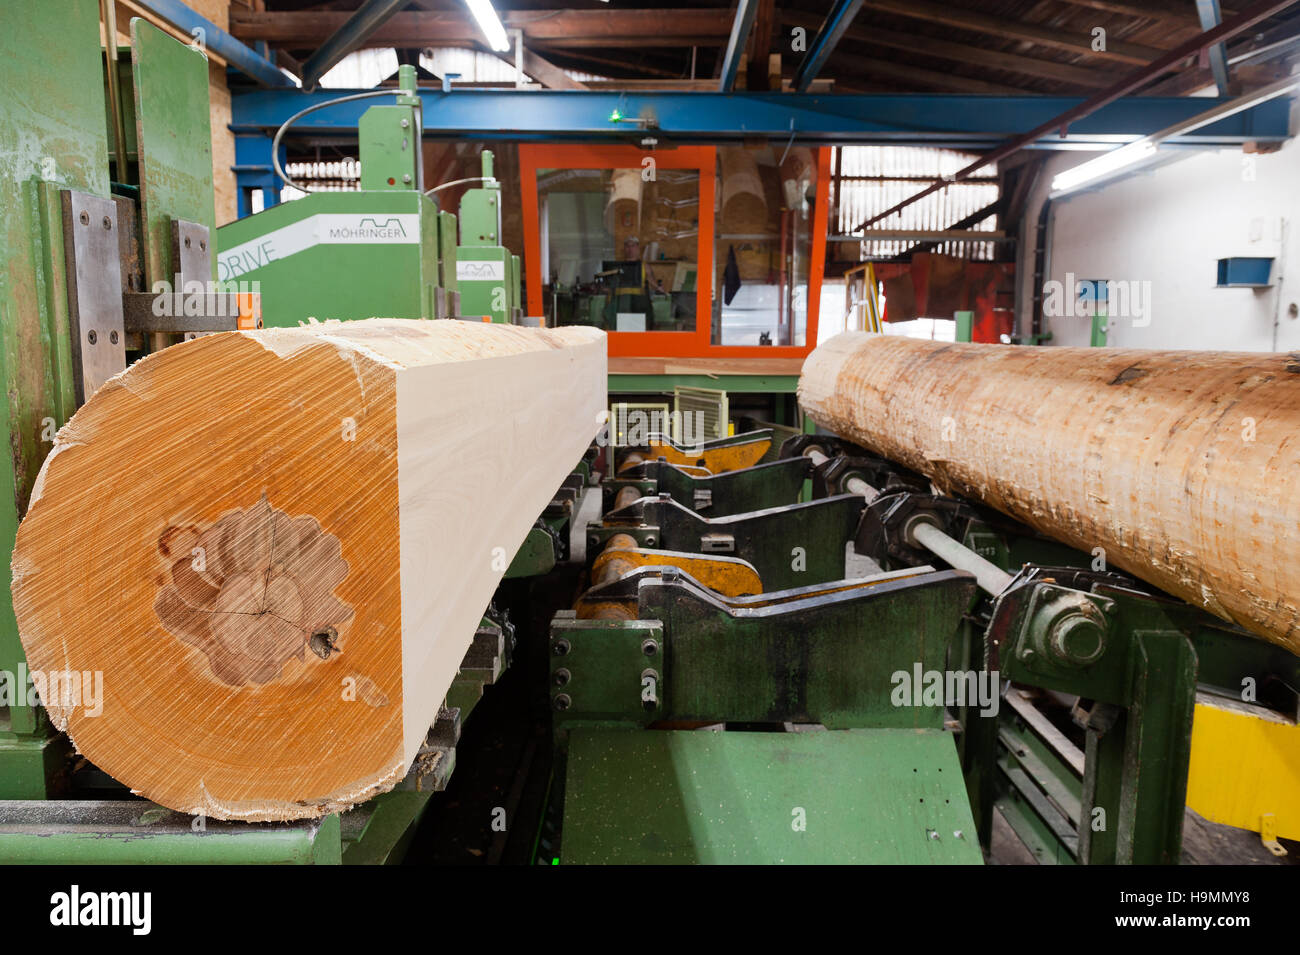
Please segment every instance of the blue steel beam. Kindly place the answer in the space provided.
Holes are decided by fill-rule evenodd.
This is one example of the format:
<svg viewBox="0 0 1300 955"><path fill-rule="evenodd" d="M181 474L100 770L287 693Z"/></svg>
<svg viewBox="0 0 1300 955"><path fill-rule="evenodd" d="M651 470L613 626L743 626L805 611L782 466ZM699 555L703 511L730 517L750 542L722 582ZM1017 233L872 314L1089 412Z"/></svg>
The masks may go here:
<svg viewBox="0 0 1300 955"><path fill-rule="evenodd" d="M265 86L275 88L294 88L293 82L272 62L259 54L210 21L195 12L179 0L133 0L136 4L161 18L192 37L202 37L202 44L223 59L232 67Z"/></svg>
<svg viewBox="0 0 1300 955"><path fill-rule="evenodd" d="M648 133L668 142L727 142L753 138L794 139L803 144L908 143L982 149L1038 127L1084 101L1073 97L948 95L823 95L784 93L651 92L458 89L421 89L425 138L574 142L636 142ZM1220 101L1212 97L1123 97L1072 123L1063 139L1055 131L1038 139L1037 148L1075 148L1087 144L1118 144L1165 129L1204 112ZM1229 146L1252 140L1279 141L1287 138L1288 99L1282 97L1206 126L1176 141L1198 145ZM313 92L256 90L232 96L232 125L239 131L275 130L290 116L308 106L359 90L330 89ZM354 137L357 124L368 103L360 101L323 109L296 123L290 135ZM625 119L612 121L615 111Z"/></svg>
<svg viewBox="0 0 1300 955"><path fill-rule="evenodd" d="M800 93L808 90L813 80L818 76L837 44L849 27L861 8L863 0L836 0L835 4L809 47L793 80L794 89Z"/></svg>
<svg viewBox="0 0 1300 955"><path fill-rule="evenodd" d="M1228 77L1226 50L1225 44L1221 42L1208 48L1206 52L1219 96L1226 97L1230 93ZM1210 30L1222 23L1221 9L1218 0L1196 0L1197 12L1202 30Z"/></svg>
<svg viewBox="0 0 1300 955"><path fill-rule="evenodd" d="M407 4L410 0L366 0L347 21L316 50L303 65L302 78L303 88L310 90L315 89L321 77L348 54L361 46L368 37L394 14Z"/></svg>
<svg viewBox="0 0 1300 955"><path fill-rule="evenodd" d="M719 91L726 93L733 89L738 71L739 63L749 39L759 5L758 0L738 0L737 7L719 81ZM766 64L761 68L766 69Z"/></svg>

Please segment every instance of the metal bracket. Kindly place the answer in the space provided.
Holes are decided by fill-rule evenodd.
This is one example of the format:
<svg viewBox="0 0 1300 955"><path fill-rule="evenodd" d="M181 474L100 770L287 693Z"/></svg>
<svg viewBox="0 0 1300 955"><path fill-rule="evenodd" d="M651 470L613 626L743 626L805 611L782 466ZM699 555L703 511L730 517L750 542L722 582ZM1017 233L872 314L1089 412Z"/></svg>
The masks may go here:
<svg viewBox="0 0 1300 955"><path fill-rule="evenodd" d="M1274 856L1281 857L1288 855L1287 849L1277 840L1276 816L1271 813L1261 815L1260 837L1262 843Z"/></svg>
<svg viewBox="0 0 1300 955"><path fill-rule="evenodd" d="M212 255L208 228L204 225L184 220L174 219L171 223L172 262L176 265L176 284L181 287L190 282L199 282L205 285L212 281Z"/></svg>
<svg viewBox="0 0 1300 955"><path fill-rule="evenodd" d="M114 201L71 190L63 190L61 194L69 311L69 319L76 403L80 406L100 385L126 368L125 341L117 205Z"/></svg>

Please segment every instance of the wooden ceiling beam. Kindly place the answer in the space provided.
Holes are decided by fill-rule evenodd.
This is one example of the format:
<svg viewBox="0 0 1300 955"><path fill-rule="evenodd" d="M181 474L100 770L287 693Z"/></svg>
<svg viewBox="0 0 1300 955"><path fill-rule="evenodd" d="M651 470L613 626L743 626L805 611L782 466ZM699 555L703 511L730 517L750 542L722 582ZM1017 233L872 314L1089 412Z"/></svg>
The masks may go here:
<svg viewBox="0 0 1300 955"><path fill-rule="evenodd" d="M1150 20L1157 20L1200 29L1200 23L1193 3L1176 0L1144 0L1142 4L1119 2L1108 0L1057 0L1072 6L1089 8L1099 12L1116 14ZM1222 5L1221 11L1225 18L1235 12Z"/></svg>
<svg viewBox="0 0 1300 955"><path fill-rule="evenodd" d="M1090 31L1081 30L1076 32L987 15L970 10L927 0L864 0L864 8L894 15L936 23L941 25L999 37L1010 38L1072 53L1143 65L1160 57L1165 50L1108 37L1105 52L1093 51Z"/></svg>
<svg viewBox="0 0 1300 955"><path fill-rule="evenodd" d="M575 90L588 89L584 84L572 78L561 68L530 48L524 46L522 61L523 72L545 88L550 89ZM512 66L515 66L515 50L503 52L492 51L493 55Z"/></svg>
<svg viewBox="0 0 1300 955"><path fill-rule="evenodd" d="M1082 66L1035 58L927 36L902 33L880 28L855 26L846 33L844 39L856 42L863 42L969 64L1093 88L1101 88L1114 81L1114 76L1094 66ZM789 12L781 15L785 23L814 30L819 20L811 15Z"/></svg>
<svg viewBox="0 0 1300 955"><path fill-rule="evenodd" d="M503 11L502 20L507 29L522 29L526 40L543 40L552 44L576 47L715 46L726 42L732 25L728 9L691 9L661 10L616 10ZM231 9L230 32L243 42L262 41L275 45L303 48L318 46L350 17L347 12L242 12ZM404 11L393 16L366 39L365 47L415 47L481 40L481 33L471 19L458 11Z"/></svg>
<svg viewBox="0 0 1300 955"><path fill-rule="evenodd" d="M837 53L832 55L832 63L839 67L838 74L857 72L913 83L939 91L996 95L1016 95L1025 93L1026 89L957 75L876 58Z"/></svg>

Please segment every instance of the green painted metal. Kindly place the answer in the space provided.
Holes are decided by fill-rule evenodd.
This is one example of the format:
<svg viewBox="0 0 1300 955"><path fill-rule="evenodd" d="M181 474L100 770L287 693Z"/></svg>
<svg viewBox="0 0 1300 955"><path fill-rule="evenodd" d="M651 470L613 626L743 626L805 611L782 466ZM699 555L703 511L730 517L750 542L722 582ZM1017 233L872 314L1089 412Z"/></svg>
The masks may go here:
<svg viewBox="0 0 1300 955"><path fill-rule="evenodd" d="M578 620L570 612L558 614L551 624L551 694L557 732L586 720L618 720L634 726L662 720L820 723L828 727L940 728L944 712L938 702L912 699L913 673L942 670L950 641L975 593L971 576L953 571L907 573L830 591L818 586L755 597L723 599L677 570L645 567L609 585L588 591L587 599L635 598L636 620ZM894 698L901 674L907 679L908 699ZM644 697L646 675L654 681L653 701Z"/></svg>
<svg viewBox="0 0 1300 955"><path fill-rule="evenodd" d="M504 575L506 579L535 576L547 573L556 566L556 539L553 532L543 527L535 527L529 530L528 534L513 558Z"/></svg>
<svg viewBox="0 0 1300 955"><path fill-rule="evenodd" d="M673 374L653 375L613 373L608 376L608 390L611 395L654 393L672 394L675 387L717 388L721 380L728 392L743 393L793 394L797 391L798 375L727 375L721 379L701 374Z"/></svg>
<svg viewBox="0 0 1300 955"><path fill-rule="evenodd" d="M1077 695L1091 702L1078 836L1080 861L1091 864L1175 864L1180 860L1184 805L1197 679L1196 630L1223 628L1197 609L1089 578L1087 574L1044 570L1001 597L990 629L999 635L1001 674L1011 680Z"/></svg>
<svg viewBox="0 0 1300 955"><path fill-rule="evenodd" d="M569 745L561 859L565 864L657 864L888 863L980 864L982 860L950 735L938 730L855 730L797 733L619 731L586 729L573 732Z"/></svg>
<svg viewBox="0 0 1300 955"><path fill-rule="evenodd" d="M396 105L372 106L359 118L358 132L362 162L361 190L350 192L318 192L226 225L218 231L218 278L259 283L264 325L293 326L308 319L361 319L377 317L420 319L448 318L460 314L455 299L455 215L440 212L435 201L423 195L419 99L413 95L398 95ZM415 69L405 64L398 70L402 90L415 90Z"/></svg>
<svg viewBox="0 0 1300 955"><path fill-rule="evenodd" d="M1090 347L1105 347L1108 343L1109 318L1106 308L1100 306L1091 318L1090 341Z"/></svg>
<svg viewBox="0 0 1300 955"><path fill-rule="evenodd" d="M974 311L954 311L955 329L955 342L972 342L972 336L974 315Z"/></svg>
<svg viewBox="0 0 1300 955"><path fill-rule="evenodd" d="M1007 753L1036 785L1059 807L1070 824L1075 827L1079 826L1081 811L1082 783L1078 776L1072 773L1043 741L1003 710L999 734Z"/></svg>
<svg viewBox="0 0 1300 955"><path fill-rule="evenodd" d="M358 123L359 151L363 159L360 185L362 191L423 191L422 158L420 135L421 110L419 100L412 95L415 88L415 68L404 63L399 69L399 87L408 95L399 95L397 105L372 106L362 115Z"/></svg>
<svg viewBox="0 0 1300 955"><path fill-rule="evenodd" d="M812 461L803 456L770 462L714 475L696 476L664 461L650 461L620 473L620 477L604 481L606 511L610 509L620 489L628 485L638 487L644 496L665 493L684 506L710 517L726 516L796 503Z"/></svg>
<svg viewBox="0 0 1300 955"><path fill-rule="evenodd" d="M995 806L1039 864L1074 864L1076 860L1059 840L1034 806L1014 787L1005 794L998 797Z"/></svg>
<svg viewBox="0 0 1300 955"><path fill-rule="evenodd" d="M437 215L438 249L439 255L438 278L439 284L450 293L459 293L457 277L458 222L455 214L441 210Z"/></svg>
<svg viewBox="0 0 1300 955"><path fill-rule="evenodd" d="M317 192L228 224L218 230L218 279L259 282L264 325L290 327L308 319L433 318L429 288L439 286L438 245L423 240L426 218L432 222L437 216L436 204L416 192Z"/></svg>
<svg viewBox="0 0 1300 955"><path fill-rule="evenodd" d="M361 172L361 191L412 191L417 189L419 174L417 164L420 160L419 142L415 137L417 118L414 110L407 106L372 106L361 118L358 129L360 151L365 158Z"/></svg>
<svg viewBox="0 0 1300 955"><path fill-rule="evenodd" d="M692 553L717 553L740 558L755 566L766 590L771 591L842 579L845 572L845 545L854 535L862 508L862 499L855 495L842 495L801 504L711 518L700 514L670 498L645 498L587 528L588 554L594 556L613 534L630 533L645 546Z"/></svg>
<svg viewBox="0 0 1300 955"><path fill-rule="evenodd" d="M131 20L133 82L141 198L141 225L145 278L148 287L159 281L174 283L180 264L173 261L171 224L174 218L207 226L210 242L216 229L211 145L208 59L197 47L184 44L138 17Z"/></svg>
<svg viewBox="0 0 1300 955"><path fill-rule="evenodd" d="M58 801L2 802L4 824L0 829L0 864L339 864L342 860L339 816L333 815L309 822L290 824L257 824L203 820L140 801Z"/></svg>
<svg viewBox="0 0 1300 955"><path fill-rule="evenodd" d="M460 236L456 268L462 315L480 317L495 323L509 323L514 317L514 306L521 299L518 287L519 274L513 270L514 258L501 243L501 217L502 195L500 183L493 178L493 153L485 149L481 154L482 176L487 180L478 187L466 190L461 199L459 219Z"/></svg>
<svg viewBox="0 0 1300 955"><path fill-rule="evenodd" d="M416 825L427 807L433 791L408 790L399 788L376 797L342 816L342 863L348 865L383 865L400 863L415 832Z"/></svg>
<svg viewBox="0 0 1300 955"><path fill-rule="evenodd" d="M59 190L67 188L107 197L109 193L106 111L102 100L92 94L104 86L97 5L91 0L52 0L41 4L9 3L0 6L0 190L6 198L0 204L0 376L7 398L6 453L0 473L0 670L14 678L25 660L10 600L10 561L18 523L26 508L32 485L57 430L75 410ZM25 692L17 705L0 708L0 797L43 795L56 758L50 746L52 732L41 708L26 706Z"/></svg>

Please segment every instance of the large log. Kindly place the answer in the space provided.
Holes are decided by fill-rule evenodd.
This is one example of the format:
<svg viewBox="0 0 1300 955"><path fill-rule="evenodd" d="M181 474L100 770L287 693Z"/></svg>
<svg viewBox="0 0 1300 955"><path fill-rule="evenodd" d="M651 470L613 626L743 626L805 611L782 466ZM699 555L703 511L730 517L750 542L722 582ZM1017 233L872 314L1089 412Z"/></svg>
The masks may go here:
<svg viewBox="0 0 1300 955"><path fill-rule="evenodd" d="M313 817L345 808L394 786L411 766L506 566L537 517L599 429L606 396L604 335L593 329L540 330L450 321L375 320L206 336L149 356L103 386L58 434L20 528L13 560L13 601L30 669L43 675L102 674L102 701L50 689L44 702L53 721L92 762L139 793L173 809L220 818L267 820Z"/></svg>
<svg viewBox="0 0 1300 955"><path fill-rule="evenodd" d="M1294 355L954 344L847 332L818 347L805 362L798 390L801 406L820 426L929 476L943 491L980 501L1086 553L1101 547L1107 562L1294 652L1300 649L1300 357Z"/></svg>

